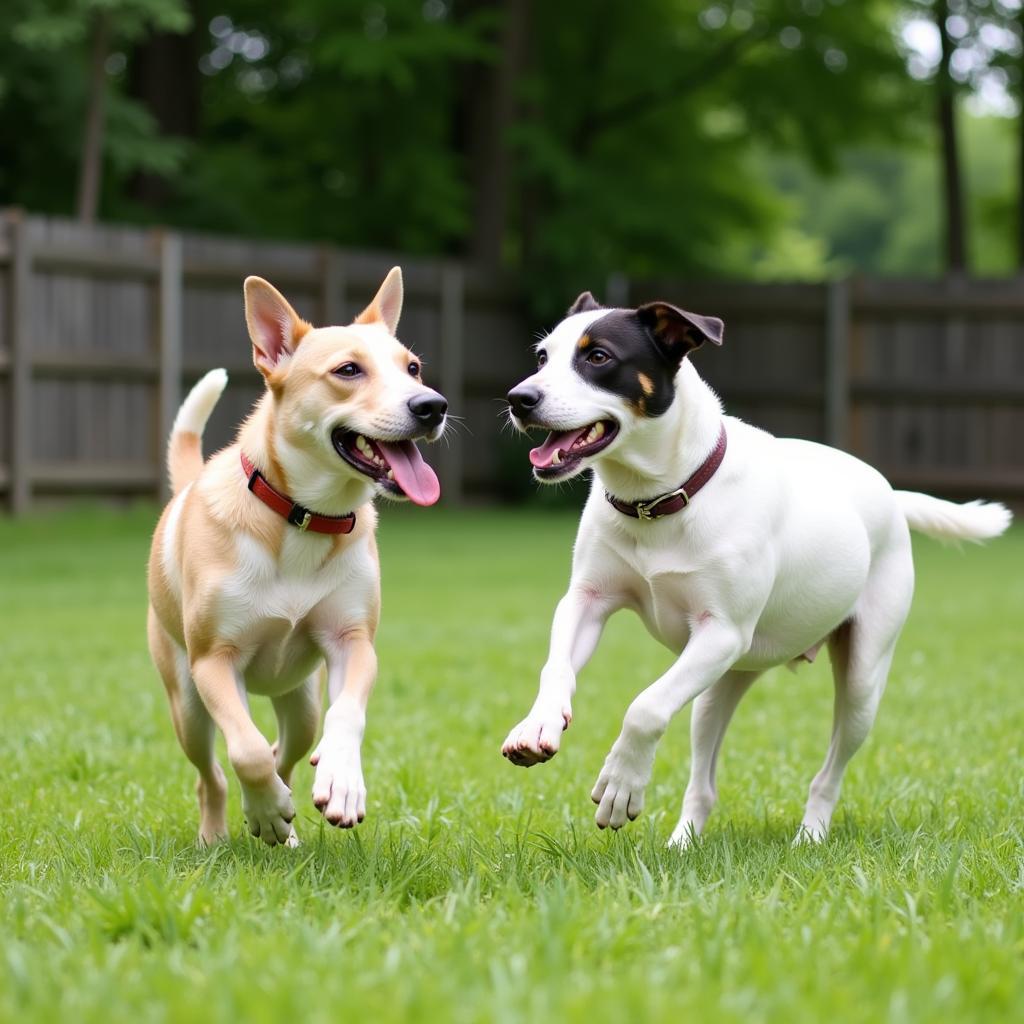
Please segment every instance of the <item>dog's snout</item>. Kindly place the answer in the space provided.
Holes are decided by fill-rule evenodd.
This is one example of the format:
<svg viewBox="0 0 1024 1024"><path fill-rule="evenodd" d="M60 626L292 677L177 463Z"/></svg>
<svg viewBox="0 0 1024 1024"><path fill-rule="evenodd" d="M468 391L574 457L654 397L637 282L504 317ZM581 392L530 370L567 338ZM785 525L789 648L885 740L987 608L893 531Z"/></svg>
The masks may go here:
<svg viewBox="0 0 1024 1024"><path fill-rule="evenodd" d="M447 400L439 393L432 391L428 391L415 396L408 401L408 407L414 416L427 427L431 429L440 425L444 419L448 406Z"/></svg>
<svg viewBox="0 0 1024 1024"><path fill-rule="evenodd" d="M538 406L543 396L539 388L526 384L520 384L507 393L507 399L513 412L517 417L522 418L526 416Z"/></svg>

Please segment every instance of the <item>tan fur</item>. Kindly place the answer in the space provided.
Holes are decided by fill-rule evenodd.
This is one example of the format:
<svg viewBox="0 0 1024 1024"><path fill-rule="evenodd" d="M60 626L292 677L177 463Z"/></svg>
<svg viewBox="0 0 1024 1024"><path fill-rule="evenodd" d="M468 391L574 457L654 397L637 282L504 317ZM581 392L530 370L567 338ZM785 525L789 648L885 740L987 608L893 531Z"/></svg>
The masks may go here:
<svg viewBox="0 0 1024 1024"><path fill-rule="evenodd" d="M638 381L645 395L649 397L653 393L654 389L653 383L647 375L642 372L638 372Z"/></svg>
<svg viewBox="0 0 1024 1024"><path fill-rule="evenodd" d="M201 440L198 434L187 431L178 431L172 434L168 449L167 460L172 492L175 495L196 479L201 471L203 464L201 449Z"/></svg>
<svg viewBox="0 0 1024 1024"><path fill-rule="evenodd" d="M225 735L230 760L241 782L250 828L269 842L294 841L294 833L281 835L294 812L288 787L293 764L313 743L320 706L320 671L301 675L308 658L328 660L333 747L326 736L315 756L320 791L328 760L352 756L350 735L358 734L377 668L372 645L381 611L372 481L345 463L325 439L322 425L339 422L370 437L381 436L396 415L397 381L406 387L412 354L392 336L401 302L401 277L396 267L366 311L350 327L311 328L268 282L246 279L246 313L256 365L266 379L267 389L239 430L236 441L203 463L199 434L178 430L169 441L168 462L175 495L156 525L148 566L149 597L148 634L151 653L168 695L173 723L182 746L199 771L200 838L205 844L226 836L224 776L212 753L213 722ZM356 526L349 535L301 533L249 492L239 457L243 450L272 486L320 514L336 516L356 511ZM296 602L336 579L359 582L352 594L331 588L293 620L245 610L262 608L260 595L247 593L249 574L267 563L275 567L274 585ZM252 721L235 681L272 696L279 719L280 740L272 749ZM342 794L348 801L337 811L328 772L326 794L314 795L329 822L350 826L362 819L365 789ZM365 370L357 382L341 378L334 371L346 362L356 362ZM276 665L282 674L280 686L266 678Z"/></svg>

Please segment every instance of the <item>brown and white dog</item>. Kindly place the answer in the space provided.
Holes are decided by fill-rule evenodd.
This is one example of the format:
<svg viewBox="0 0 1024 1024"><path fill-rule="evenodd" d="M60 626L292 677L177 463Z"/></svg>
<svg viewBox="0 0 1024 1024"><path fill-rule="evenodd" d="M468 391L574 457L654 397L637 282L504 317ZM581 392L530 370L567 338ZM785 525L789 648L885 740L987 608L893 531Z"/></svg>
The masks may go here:
<svg viewBox="0 0 1024 1024"><path fill-rule="evenodd" d="M321 709L319 673L325 660L330 703L321 740L310 761L316 766L312 800L331 824L352 828L365 817L366 797L360 754L367 702L377 673L373 640L379 619L379 574L372 498L378 492L430 506L440 497L438 479L416 450L415 439L437 440L445 428L447 402L422 383L419 359L394 338L403 300L401 271L394 267L367 309L348 327L312 328L268 282L252 276L245 281L245 309L255 364L266 380L266 391L240 429L235 443L203 462L200 434L227 381L224 370L213 370L196 385L181 407L169 440L168 463L174 496L157 525L150 556L148 632L151 654L166 687L178 740L199 774L200 842L209 843L226 837L226 780L214 752L215 728L224 732L228 755L241 786L243 807L250 831L270 845L297 843L290 780L293 767L315 741ZM253 723L247 706L250 692L271 697L278 722L278 739L272 747Z"/></svg>

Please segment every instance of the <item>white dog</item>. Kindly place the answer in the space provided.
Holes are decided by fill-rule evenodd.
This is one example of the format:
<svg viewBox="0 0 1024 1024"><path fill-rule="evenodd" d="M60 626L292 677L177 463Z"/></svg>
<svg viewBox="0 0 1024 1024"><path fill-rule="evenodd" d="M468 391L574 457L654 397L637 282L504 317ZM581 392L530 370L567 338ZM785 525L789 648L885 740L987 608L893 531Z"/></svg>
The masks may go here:
<svg viewBox="0 0 1024 1024"><path fill-rule="evenodd" d="M908 525L936 538L977 541L1002 534L1012 517L1000 504L955 504L917 493L894 491L877 471L848 454L809 441L779 439L728 415L685 356L706 341L721 345L723 323L658 302L633 309L605 309L584 292L561 323L537 345L538 371L508 393L516 427L552 431L530 455L535 477L542 482L565 480L593 467L594 479L579 527L570 586L555 612L549 654L531 712L506 738L502 753L514 763L527 766L550 760L571 720L576 675L592 655L609 615L625 607L637 612L652 635L679 656L670 669L634 699L592 791L598 827L618 828L640 814L658 742L673 717L692 700L692 768L672 843L684 845L701 833L716 798L715 765L726 728L741 697L764 670L799 659L812 660L825 642L829 646L836 691L834 728L825 763L812 782L798 837L819 841L827 835L845 768L873 725L897 640L911 604L914 574Z"/></svg>

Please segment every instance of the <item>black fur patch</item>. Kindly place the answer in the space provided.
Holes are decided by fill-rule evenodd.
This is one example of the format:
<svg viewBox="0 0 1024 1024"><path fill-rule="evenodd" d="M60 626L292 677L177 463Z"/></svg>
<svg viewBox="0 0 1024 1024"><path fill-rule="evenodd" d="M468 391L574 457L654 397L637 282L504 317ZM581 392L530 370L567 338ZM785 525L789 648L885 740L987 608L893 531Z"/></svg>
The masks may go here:
<svg viewBox="0 0 1024 1024"><path fill-rule="evenodd" d="M657 344L652 334L634 311L617 310L593 322L577 344L573 357L573 369L588 382L601 389L620 396L639 414L654 417L662 415L671 405L675 395L674 379L680 362L671 360ZM609 357L603 361L594 356L598 351Z"/></svg>

